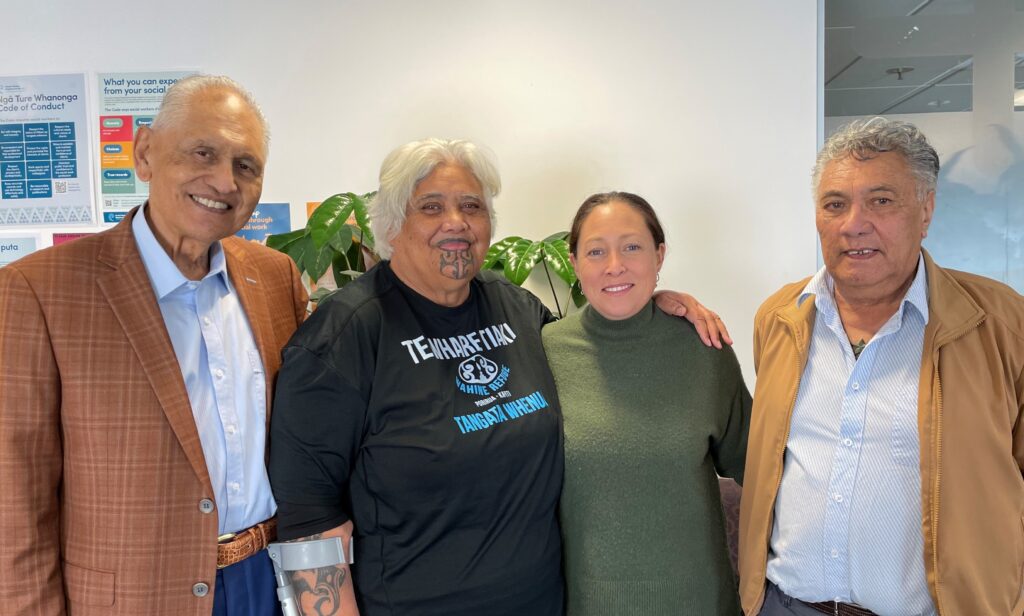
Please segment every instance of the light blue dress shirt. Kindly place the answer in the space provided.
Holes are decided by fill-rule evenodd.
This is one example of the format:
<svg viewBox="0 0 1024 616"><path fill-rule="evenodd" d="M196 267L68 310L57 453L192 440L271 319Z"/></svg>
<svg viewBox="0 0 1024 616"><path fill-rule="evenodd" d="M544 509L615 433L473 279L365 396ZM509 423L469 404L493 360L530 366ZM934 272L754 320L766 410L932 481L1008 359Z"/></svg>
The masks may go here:
<svg viewBox="0 0 1024 616"><path fill-rule="evenodd" d="M210 248L210 272L200 281L190 281L181 273L157 241L143 214L148 204L140 208L133 221L133 232L152 285L179 364L192 409L214 492L221 534L242 530L272 516L276 510L265 466L266 423L266 385L264 368L245 314L228 275L224 253L219 241Z"/></svg>
<svg viewBox="0 0 1024 616"><path fill-rule="evenodd" d="M882 326L856 360L833 297L834 282L824 268L812 278L797 301L802 302L813 295L817 312L809 352L792 416L782 478L776 503L766 576L787 594L807 602L836 601L858 604L878 614L914 616L936 613L926 582L921 517L920 451L917 419L919 375L928 310L925 266L920 256L916 276L897 312Z"/></svg>

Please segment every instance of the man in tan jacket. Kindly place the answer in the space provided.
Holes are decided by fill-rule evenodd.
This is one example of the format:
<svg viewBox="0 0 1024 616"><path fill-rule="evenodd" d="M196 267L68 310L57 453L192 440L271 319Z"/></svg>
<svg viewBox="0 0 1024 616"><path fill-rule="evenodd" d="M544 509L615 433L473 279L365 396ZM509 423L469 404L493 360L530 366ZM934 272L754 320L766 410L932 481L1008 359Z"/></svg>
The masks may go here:
<svg viewBox="0 0 1024 616"><path fill-rule="evenodd" d="M247 92L227 78L200 76L182 80L170 89L151 128L141 127L132 146L137 174L150 184L150 199L111 230L31 255L0 270L0 613L23 616L279 615L271 567L263 547L272 533L275 508L264 465L271 388L280 363L280 351L305 315L306 295L292 261L284 255L232 236L249 218L260 197L268 143L264 119Z"/></svg>
<svg viewBox="0 0 1024 616"><path fill-rule="evenodd" d="M876 118L851 124L832 136L819 154L814 175L816 219L825 266L813 277L784 287L762 305L756 317L754 359L758 371L740 520L741 602L746 614L864 614L1021 615L1024 601L1024 299L1005 285L985 278L941 268L921 248L934 212L939 159L923 135L911 124Z"/></svg>

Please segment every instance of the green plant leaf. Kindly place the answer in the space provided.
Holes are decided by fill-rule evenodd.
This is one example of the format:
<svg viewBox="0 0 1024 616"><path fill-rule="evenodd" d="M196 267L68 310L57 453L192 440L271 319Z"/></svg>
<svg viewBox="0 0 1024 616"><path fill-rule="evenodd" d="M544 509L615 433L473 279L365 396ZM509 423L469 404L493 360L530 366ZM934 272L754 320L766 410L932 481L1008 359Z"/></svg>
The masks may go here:
<svg viewBox="0 0 1024 616"><path fill-rule="evenodd" d="M576 280L576 276L570 260L568 243L561 239L557 239L551 240L550 238L543 241L544 259L554 273L570 287Z"/></svg>
<svg viewBox="0 0 1024 616"><path fill-rule="evenodd" d="M283 247L283 251L294 260L300 273L305 273L304 257L307 250L312 249L312 243L307 234L289 243Z"/></svg>
<svg viewBox="0 0 1024 616"><path fill-rule="evenodd" d="M354 199L359 198L351 193L340 193L327 198L314 210L309 219L306 226L317 249L322 249L346 222L352 214L355 207Z"/></svg>
<svg viewBox="0 0 1024 616"><path fill-rule="evenodd" d="M333 256L331 268L335 284L339 289L351 281L352 278L342 273L351 269L346 252L338 252Z"/></svg>
<svg viewBox="0 0 1024 616"><path fill-rule="evenodd" d="M376 191L357 196L353 193L346 193L352 198L353 204L353 212L357 226L362 232L363 236L361 242L371 250L373 250L375 239L370 226L368 211L368 203L377 195Z"/></svg>
<svg viewBox="0 0 1024 616"><path fill-rule="evenodd" d="M365 271L365 263L363 258L362 247L358 242L353 242L353 243L347 252L348 263L352 266L351 269L361 272Z"/></svg>
<svg viewBox="0 0 1024 616"><path fill-rule="evenodd" d="M525 239L520 239L507 249L504 267L504 275L509 281L518 286L522 285L528 277L530 273L543 256L543 243L539 241L532 241Z"/></svg>
<svg viewBox="0 0 1024 616"><path fill-rule="evenodd" d="M335 281L340 288L352 281L366 270L361 244L354 241L346 252L335 259L334 272Z"/></svg>
<svg viewBox="0 0 1024 616"><path fill-rule="evenodd" d="M341 226L335 235L330 238L329 245L335 250L342 253L346 252L351 246L353 242L353 229L351 225L346 224Z"/></svg>
<svg viewBox="0 0 1024 616"><path fill-rule="evenodd" d="M285 247L301 238L305 235L305 229L300 229L298 230L280 234L274 234L267 236L267 240L266 245L270 248L283 252L286 252Z"/></svg>
<svg viewBox="0 0 1024 616"><path fill-rule="evenodd" d="M308 235L304 234L299 237L285 244L280 250L291 257L300 273L306 273L305 264L305 256L306 252L313 249L312 242Z"/></svg>
<svg viewBox="0 0 1024 616"><path fill-rule="evenodd" d="M517 236L509 236L491 245L482 265L482 269L502 269L508 249L524 238Z"/></svg>
<svg viewBox="0 0 1024 616"><path fill-rule="evenodd" d="M358 235L355 230L353 233L353 241L361 244L368 250L376 256L377 256L374 245L374 237L371 235L368 236L364 234L362 230L358 230Z"/></svg>
<svg viewBox="0 0 1024 616"><path fill-rule="evenodd" d="M303 265L305 270L309 275L312 281L319 280L331 265L335 251L330 245L326 245L318 249L310 238L308 247L303 254Z"/></svg>
<svg viewBox="0 0 1024 616"><path fill-rule="evenodd" d="M566 241L569 235L569 231L561 231L553 234L544 239L543 241L546 242Z"/></svg>

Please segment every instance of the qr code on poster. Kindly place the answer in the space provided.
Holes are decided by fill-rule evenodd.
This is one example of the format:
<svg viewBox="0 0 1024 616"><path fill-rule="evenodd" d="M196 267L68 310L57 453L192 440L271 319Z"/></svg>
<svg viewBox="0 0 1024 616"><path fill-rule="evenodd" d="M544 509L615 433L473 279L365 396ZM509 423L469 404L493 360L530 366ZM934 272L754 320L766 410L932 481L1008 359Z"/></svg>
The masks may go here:
<svg viewBox="0 0 1024 616"><path fill-rule="evenodd" d="M69 183L65 180L54 181L54 192L62 194L67 192L68 188L67 184Z"/></svg>

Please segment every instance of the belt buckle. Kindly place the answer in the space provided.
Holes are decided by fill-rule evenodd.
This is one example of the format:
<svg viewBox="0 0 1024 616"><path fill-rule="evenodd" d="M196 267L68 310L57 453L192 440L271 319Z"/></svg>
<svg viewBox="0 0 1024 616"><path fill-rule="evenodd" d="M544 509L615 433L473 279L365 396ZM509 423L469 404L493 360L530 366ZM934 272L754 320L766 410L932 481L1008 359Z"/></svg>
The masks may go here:
<svg viewBox="0 0 1024 616"><path fill-rule="evenodd" d="M234 540L239 534L233 532L229 532L218 536L217 541L219 552L219 547L227 544ZM222 570L229 566L228 564L221 564L218 562L216 566L217 570Z"/></svg>

